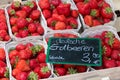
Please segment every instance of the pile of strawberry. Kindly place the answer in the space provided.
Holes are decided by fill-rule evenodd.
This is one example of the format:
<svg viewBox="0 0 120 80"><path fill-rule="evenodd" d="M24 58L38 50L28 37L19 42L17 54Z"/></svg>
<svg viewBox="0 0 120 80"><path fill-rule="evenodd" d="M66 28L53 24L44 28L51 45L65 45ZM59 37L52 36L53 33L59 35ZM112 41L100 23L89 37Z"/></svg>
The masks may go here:
<svg viewBox="0 0 120 80"><path fill-rule="evenodd" d="M6 64L6 57L4 48L0 48L0 80L9 80L9 71Z"/></svg>
<svg viewBox="0 0 120 80"><path fill-rule="evenodd" d="M104 1L106 0L74 0L74 2L75 2L77 7L80 14L82 14L82 15L84 19L85 24L86 24L91 27L94 26L102 25L109 22L113 20L113 16L114 16L111 6L106 2Z"/></svg>
<svg viewBox="0 0 120 80"><path fill-rule="evenodd" d="M74 65L66 64L54 64L54 72L57 76L61 76L73 74L78 73L86 72L87 70L87 66Z"/></svg>
<svg viewBox="0 0 120 80"><path fill-rule="evenodd" d="M2 9L0 9L0 41L9 41L10 39L10 37L8 31L8 26L7 25L5 11Z"/></svg>
<svg viewBox="0 0 120 80"><path fill-rule="evenodd" d="M10 17L9 19L10 21L11 28L13 35L15 35L17 37L23 38L29 36L40 36L38 35L42 36L44 34L44 30L40 23L40 19L41 15L40 11L37 9L37 6L35 1L27 1L24 5L20 5L22 4L18 1L16 1L12 3L8 10L8 13Z"/></svg>
<svg viewBox="0 0 120 80"><path fill-rule="evenodd" d="M52 37L59 38L77 38L78 36L74 34L66 33L54 33ZM48 44L49 37L48 38L47 36L46 41Z"/></svg>
<svg viewBox="0 0 120 80"><path fill-rule="evenodd" d="M78 12L77 10L73 10L71 9L71 5L72 4L63 2L60 0L39 0L38 5L39 3L39 5L42 10L42 12L47 22L47 26L52 29L55 30L59 30L72 29L76 29L78 28L78 24L77 20L78 16Z"/></svg>
<svg viewBox="0 0 120 80"><path fill-rule="evenodd" d="M12 76L18 80L37 80L42 78L46 78L50 77L51 73L51 71L47 64L46 63L46 57L44 49L45 48L41 45L33 45L33 44L29 42L25 44L22 43L18 44L17 44L15 48L9 51L9 57L12 68Z"/></svg>
<svg viewBox="0 0 120 80"><path fill-rule="evenodd" d="M120 42L111 31L104 31L99 35L95 35L94 38L98 38L101 39L102 47L102 56L103 60L102 58L102 63L103 65L99 67L95 67L95 69L99 69L110 68L120 66Z"/></svg>

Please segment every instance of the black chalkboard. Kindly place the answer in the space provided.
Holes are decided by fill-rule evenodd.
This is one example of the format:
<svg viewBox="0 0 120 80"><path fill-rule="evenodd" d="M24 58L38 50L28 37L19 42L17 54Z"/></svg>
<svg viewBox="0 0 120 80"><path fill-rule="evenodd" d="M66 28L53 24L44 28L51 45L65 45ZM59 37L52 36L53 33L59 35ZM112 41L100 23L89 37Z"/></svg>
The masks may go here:
<svg viewBox="0 0 120 80"><path fill-rule="evenodd" d="M65 64L71 64L80 65L95 66L101 66L102 64L101 48L101 44L100 39L94 38L50 38L48 44L47 53L47 57L46 61L49 63Z"/></svg>

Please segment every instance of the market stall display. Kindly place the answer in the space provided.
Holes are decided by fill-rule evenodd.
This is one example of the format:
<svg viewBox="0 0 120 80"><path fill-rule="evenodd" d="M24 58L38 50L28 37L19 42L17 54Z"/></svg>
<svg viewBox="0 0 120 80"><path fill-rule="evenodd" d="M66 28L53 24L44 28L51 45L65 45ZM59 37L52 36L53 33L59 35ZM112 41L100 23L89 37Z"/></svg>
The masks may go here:
<svg viewBox="0 0 120 80"><path fill-rule="evenodd" d="M4 9L3 6L0 10L0 80L57 80L73 80L71 79L80 80L87 80L91 79L98 74L103 76L97 76L99 79L108 77L106 78L113 79L109 76L105 76L108 74L113 74L115 70L119 75L120 57L120 37L117 32L118 31L115 27L117 17L115 13L113 4L112 0L34 0L22 1L16 0L7 5L6 4ZM64 50L62 52L63 45L69 45L72 51L68 51ZM67 60L61 60L61 63L53 60L58 59L54 54L58 54L56 55L62 57ZM63 43L57 42L58 39L65 40L69 39L68 43ZM79 41L87 39L87 42L83 42L75 43L70 41L75 40ZM51 45L57 45L59 46L52 48L53 51L49 54L49 50L51 49ZM80 61L84 59L85 63L75 64ZM93 51L90 51L90 46L92 46ZM91 65L95 60L96 59L95 65ZM90 54L96 52L92 52L97 51L98 54ZM52 58L51 62L47 59ZM103 72L105 74L100 74L99 72ZM82 76L86 74L89 74L88 76ZM81 48L77 46L85 46ZM73 51L77 48L77 52ZM97 42L101 45L96 45ZM62 56L67 54L67 57ZM91 38L93 43L90 42ZM86 63L89 62L90 66ZM119 80L118 75L116 78ZM52 53L53 57L50 56ZM114 71L111 71L113 68ZM108 71L108 73L106 72L103 71ZM91 76L89 73L92 73ZM71 43L73 43L72 45L71 47ZM69 47L65 48L68 49ZM60 49L57 51L55 50ZM73 61L78 60L75 62ZM63 62L66 61L66 63ZM80 56L80 60L79 59Z"/></svg>

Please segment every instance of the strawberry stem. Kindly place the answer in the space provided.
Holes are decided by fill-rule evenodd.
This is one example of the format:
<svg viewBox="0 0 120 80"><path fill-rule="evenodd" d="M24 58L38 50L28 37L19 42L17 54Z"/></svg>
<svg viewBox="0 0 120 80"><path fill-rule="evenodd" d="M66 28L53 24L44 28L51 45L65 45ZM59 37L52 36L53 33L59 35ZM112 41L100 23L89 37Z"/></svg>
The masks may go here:
<svg viewBox="0 0 120 80"><path fill-rule="evenodd" d="M38 75L36 73L32 72L30 72L30 73L27 80L38 80Z"/></svg>
<svg viewBox="0 0 120 80"><path fill-rule="evenodd" d="M49 72L51 70L47 67L49 66L45 66L41 68L42 72L45 73Z"/></svg>

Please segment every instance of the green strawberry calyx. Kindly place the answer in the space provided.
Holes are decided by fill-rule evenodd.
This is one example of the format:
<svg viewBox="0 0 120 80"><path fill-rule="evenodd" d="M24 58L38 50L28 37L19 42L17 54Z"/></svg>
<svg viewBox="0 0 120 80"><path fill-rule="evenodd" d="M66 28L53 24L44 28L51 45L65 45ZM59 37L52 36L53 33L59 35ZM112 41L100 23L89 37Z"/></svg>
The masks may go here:
<svg viewBox="0 0 120 80"><path fill-rule="evenodd" d="M78 73L76 69L70 68L68 68L68 72L69 74L73 74Z"/></svg>
<svg viewBox="0 0 120 80"><path fill-rule="evenodd" d="M49 66L45 66L41 68L42 73L44 73L44 74L50 71L51 70L47 67Z"/></svg>
<svg viewBox="0 0 120 80"><path fill-rule="evenodd" d="M14 4L15 7L20 7L21 3L19 1L15 1Z"/></svg>
<svg viewBox="0 0 120 80"><path fill-rule="evenodd" d="M6 71L4 75L6 78L9 78L9 68L6 68Z"/></svg>
<svg viewBox="0 0 120 80"><path fill-rule="evenodd" d="M35 7L34 6L34 5L31 1L27 1L27 3L25 5L30 7L31 8Z"/></svg>
<svg viewBox="0 0 120 80"><path fill-rule="evenodd" d="M77 26L76 24L72 23L69 24L75 29Z"/></svg>
<svg viewBox="0 0 120 80"><path fill-rule="evenodd" d="M42 46L38 45L36 45L30 48L32 51L34 57L37 53L38 52L42 50Z"/></svg>
<svg viewBox="0 0 120 80"><path fill-rule="evenodd" d="M95 9L93 9L92 11L91 9L90 15L94 17L95 17L97 13Z"/></svg>
<svg viewBox="0 0 120 80"><path fill-rule="evenodd" d="M13 9L11 9L10 14L13 15L15 14L15 10Z"/></svg>
<svg viewBox="0 0 120 80"><path fill-rule="evenodd" d="M112 9L110 7L106 7L105 9L107 13L112 13Z"/></svg>
<svg viewBox="0 0 120 80"><path fill-rule="evenodd" d="M34 72L30 72L30 73L27 80L38 80L38 75Z"/></svg>

